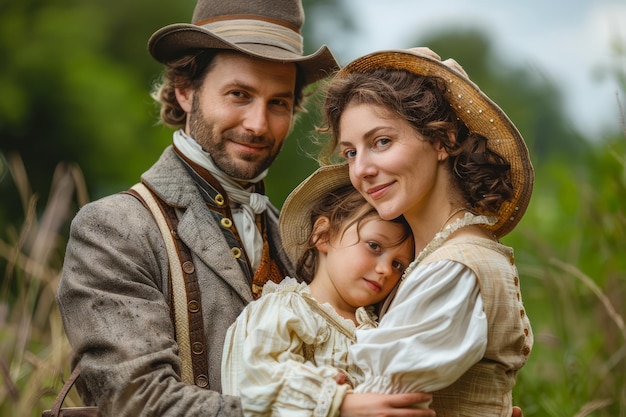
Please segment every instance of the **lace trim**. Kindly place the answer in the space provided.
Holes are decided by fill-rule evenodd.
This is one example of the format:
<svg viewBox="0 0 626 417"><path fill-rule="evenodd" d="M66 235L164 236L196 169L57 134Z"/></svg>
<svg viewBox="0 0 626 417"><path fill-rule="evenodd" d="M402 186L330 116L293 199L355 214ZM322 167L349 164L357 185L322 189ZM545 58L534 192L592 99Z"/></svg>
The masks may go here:
<svg viewBox="0 0 626 417"><path fill-rule="evenodd" d="M404 272L401 281L402 281L429 255L441 247L446 240L455 232L464 227L475 225L494 225L497 221L496 217L481 215L476 215L470 212L466 212L464 216L458 219L444 228L441 232L437 233L434 237L409 265Z"/></svg>
<svg viewBox="0 0 626 417"><path fill-rule="evenodd" d="M305 283L299 283L296 279L286 276L281 282L277 284L272 281L268 281L263 287L262 295L279 292L287 291L302 292L305 290L308 292L308 285Z"/></svg>

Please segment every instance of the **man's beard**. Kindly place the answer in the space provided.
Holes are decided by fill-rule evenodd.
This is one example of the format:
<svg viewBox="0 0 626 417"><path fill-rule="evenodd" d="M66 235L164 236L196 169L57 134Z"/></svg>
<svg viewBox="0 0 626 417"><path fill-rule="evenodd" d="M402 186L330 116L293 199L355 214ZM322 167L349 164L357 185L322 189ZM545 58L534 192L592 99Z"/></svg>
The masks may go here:
<svg viewBox="0 0 626 417"><path fill-rule="evenodd" d="M263 137L259 137L251 135L238 135L233 131L226 131L220 137L214 130L214 124L210 123L205 117L198 103L196 96L194 96L192 104L192 109L189 115L189 122L190 134L200 145L204 151L209 153L215 165L226 174L236 179L249 180L254 178L271 166L280 151L281 147L275 154L271 154L261 159L257 155L245 153L239 155L238 159L234 159L229 156L226 151L226 144L234 139L239 143L265 143L266 141Z"/></svg>

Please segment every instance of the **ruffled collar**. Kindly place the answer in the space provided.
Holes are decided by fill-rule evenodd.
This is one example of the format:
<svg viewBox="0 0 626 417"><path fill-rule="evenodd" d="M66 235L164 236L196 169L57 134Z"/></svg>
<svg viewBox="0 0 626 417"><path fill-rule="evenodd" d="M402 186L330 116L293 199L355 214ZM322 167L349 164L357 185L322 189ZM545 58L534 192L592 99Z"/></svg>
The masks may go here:
<svg viewBox="0 0 626 417"><path fill-rule="evenodd" d="M333 322L349 330L351 334L357 329L364 327L367 328L376 327L376 317L373 306L360 307L356 310L355 314L358 325L355 326L354 322L350 319L345 318L337 313L334 307L328 303L320 303L311 296L309 287L306 283L298 282L295 278L287 277L277 284L269 280L263 287L262 297L270 293L281 292L295 292L299 293L304 297L314 302L315 307L319 310L324 312L327 317L331 318Z"/></svg>
<svg viewBox="0 0 626 417"><path fill-rule="evenodd" d="M406 269L403 274L401 280L402 282L419 264L419 263L436 250L440 248L447 239L454 233L460 229L468 226L477 225L494 225L497 221L496 217L475 214L470 212L466 212L465 215L447 226L441 231L434 236L432 240L428 243Z"/></svg>

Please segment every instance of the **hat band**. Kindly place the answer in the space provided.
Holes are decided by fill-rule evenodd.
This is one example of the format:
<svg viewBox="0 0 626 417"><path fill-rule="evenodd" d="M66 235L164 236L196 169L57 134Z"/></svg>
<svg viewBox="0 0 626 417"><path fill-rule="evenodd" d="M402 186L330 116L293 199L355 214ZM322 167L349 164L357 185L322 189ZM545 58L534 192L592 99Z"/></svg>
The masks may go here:
<svg viewBox="0 0 626 417"><path fill-rule="evenodd" d="M303 55L303 40L301 35L283 26L269 22L247 19L238 19L215 22L202 25L202 27L230 42L236 44L264 44L277 47L299 55Z"/></svg>

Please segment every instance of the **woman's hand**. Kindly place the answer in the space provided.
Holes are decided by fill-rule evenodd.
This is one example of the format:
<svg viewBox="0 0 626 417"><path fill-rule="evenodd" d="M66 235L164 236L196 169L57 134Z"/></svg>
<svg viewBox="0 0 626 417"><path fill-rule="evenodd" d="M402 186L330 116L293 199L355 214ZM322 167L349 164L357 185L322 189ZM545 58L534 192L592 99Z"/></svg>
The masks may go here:
<svg viewBox="0 0 626 417"><path fill-rule="evenodd" d="M433 417L436 415L434 410L427 409L425 404L430 402L432 398L432 394L422 393L392 394L381 394L367 393L365 394L347 394L344 398L341 408L341 417L391 417L395 416L404 417Z"/></svg>

